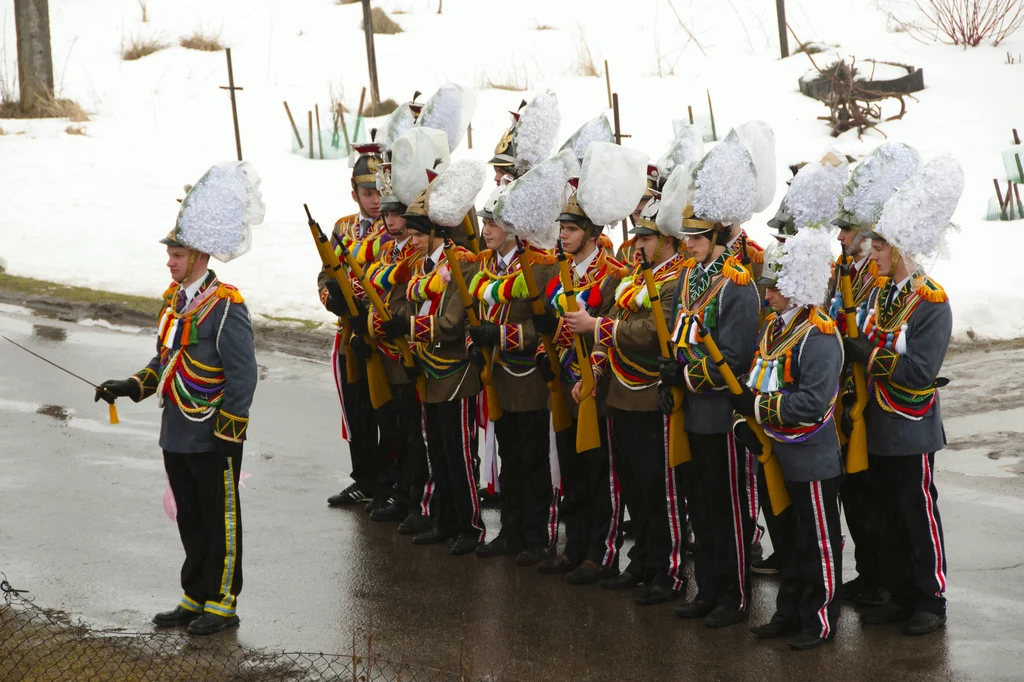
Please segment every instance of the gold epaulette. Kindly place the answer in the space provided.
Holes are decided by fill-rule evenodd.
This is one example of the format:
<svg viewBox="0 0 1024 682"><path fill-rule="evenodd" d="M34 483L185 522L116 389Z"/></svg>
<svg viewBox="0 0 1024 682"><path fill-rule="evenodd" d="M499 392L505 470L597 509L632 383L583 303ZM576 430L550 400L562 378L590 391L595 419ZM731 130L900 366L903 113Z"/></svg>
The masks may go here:
<svg viewBox="0 0 1024 682"><path fill-rule="evenodd" d="M683 261L682 267L686 269L691 269L696 266L696 262L694 258L690 257Z"/></svg>
<svg viewBox="0 0 1024 682"><path fill-rule="evenodd" d="M557 260L554 254L549 251L546 251L533 246L529 244L527 252L531 264L550 266L555 264Z"/></svg>
<svg viewBox="0 0 1024 682"><path fill-rule="evenodd" d="M836 327L835 321L818 307L816 306L811 309L809 318L810 322L823 334L830 335L834 335Z"/></svg>
<svg viewBox="0 0 1024 682"><path fill-rule="evenodd" d="M456 244L452 250L456 261L474 263L478 261L478 256L467 249Z"/></svg>
<svg viewBox="0 0 1024 682"><path fill-rule="evenodd" d="M342 233L346 229L354 222L358 222L358 214L350 214L342 217L337 220L334 225L334 232L338 234Z"/></svg>
<svg viewBox="0 0 1024 682"><path fill-rule="evenodd" d="M172 282L162 295L162 298L166 299L172 296L177 290L180 284L176 282Z"/></svg>
<svg viewBox="0 0 1024 682"><path fill-rule="evenodd" d="M598 238L596 244L598 248L603 249L612 250L614 249L614 245L609 237L605 234L601 234Z"/></svg>
<svg viewBox="0 0 1024 682"><path fill-rule="evenodd" d="M917 291L922 298L931 303L943 303L949 301L948 296L943 287L929 277L926 276L920 280Z"/></svg>
<svg viewBox="0 0 1024 682"><path fill-rule="evenodd" d="M479 252L476 256L479 261L483 262L490 258L494 252L492 249L484 249Z"/></svg>
<svg viewBox="0 0 1024 682"><path fill-rule="evenodd" d="M764 251L757 245L748 240L746 249L748 257L752 263L759 264L763 264L764 260Z"/></svg>
<svg viewBox="0 0 1024 682"><path fill-rule="evenodd" d="M751 280L751 274L738 262L734 256L730 256L726 260L722 267L721 273L735 284L742 286L749 284Z"/></svg>
<svg viewBox="0 0 1024 682"><path fill-rule="evenodd" d="M628 275L630 271L627 266L606 253L603 253L602 256L604 265L608 266L609 274L620 280Z"/></svg>
<svg viewBox="0 0 1024 682"><path fill-rule="evenodd" d="M228 299L234 304L244 303L244 299L240 291L235 287L229 284L219 283L216 293L217 298Z"/></svg>

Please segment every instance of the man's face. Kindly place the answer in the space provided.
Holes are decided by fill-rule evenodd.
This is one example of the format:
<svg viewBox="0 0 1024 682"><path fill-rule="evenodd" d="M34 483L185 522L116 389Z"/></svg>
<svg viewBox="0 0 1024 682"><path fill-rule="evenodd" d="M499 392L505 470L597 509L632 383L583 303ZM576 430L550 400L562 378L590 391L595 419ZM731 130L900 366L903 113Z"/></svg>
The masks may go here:
<svg viewBox="0 0 1024 682"><path fill-rule="evenodd" d="M691 255L697 263L703 263L707 259L711 249L711 242L707 235L711 233L703 233L699 234L686 236L686 245Z"/></svg>
<svg viewBox="0 0 1024 682"><path fill-rule="evenodd" d="M580 252L586 242L586 234L576 223L565 221L560 221L560 238L565 252L569 254L576 254Z"/></svg>
<svg viewBox="0 0 1024 682"><path fill-rule="evenodd" d="M386 211L383 215L387 230L390 236L396 240L400 240L408 234L405 217L404 219L401 213L396 211Z"/></svg>
<svg viewBox="0 0 1024 682"><path fill-rule="evenodd" d="M846 251L848 255L853 255L853 248L857 239L858 235L857 231L850 227L841 227L837 235L837 239Z"/></svg>
<svg viewBox="0 0 1024 682"><path fill-rule="evenodd" d="M884 240L878 239L872 239L871 244L871 249L869 257L877 263L879 273L888 273L892 271L893 246Z"/></svg>
<svg viewBox="0 0 1024 682"><path fill-rule="evenodd" d="M636 237L636 246L638 249L643 251L644 255L649 262L654 263L656 250L658 245L658 235L641 235Z"/></svg>
<svg viewBox="0 0 1024 682"><path fill-rule="evenodd" d="M372 219L380 218L380 192L374 188L357 187L353 190L352 197L357 203L365 216Z"/></svg>
<svg viewBox="0 0 1024 682"><path fill-rule="evenodd" d="M768 287L765 291L765 300L774 312L781 313L785 311L789 305L789 299L782 295L780 291L774 287Z"/></svg>
<svg viewBox="0 0 1024 682"><path fill-rule="evenodd" d="M167 246L168 259L167 264L173 281L180 283L184 280L188 271L189 261L191 250L185 247Z"/></svg>
<svg viewBox="0 0 1024 682"><path fill-rule="evenodd" d="M633 220L635 221L639 219L643 210L650 201L651 197L644 196L646 197L642 197L636 208L632 214Z"/></svg>
<svg viewBox="0 0 1024 682"><path fill-rule="evenodd" d="M497 251L504 245L507 237L507 232L491 219L485 217L482 222L482 227L481 231L487 248Z"/></svg>
<svg viewBox="0 0 1024 682"><path fill-rule="evenodd" d="M415 230L410 230L410 240L415 250L422 255L428 255L430 251L429 246L430 239L428 234Z"/></svg>
<svg viewBox="0 0 1024 682"><path fill-rule="evenodd" d="M503 178L507 176L511 178L511 174L507 168L508 167L495 166L495 171L494 180L496 184L500 186Z"/></svg>

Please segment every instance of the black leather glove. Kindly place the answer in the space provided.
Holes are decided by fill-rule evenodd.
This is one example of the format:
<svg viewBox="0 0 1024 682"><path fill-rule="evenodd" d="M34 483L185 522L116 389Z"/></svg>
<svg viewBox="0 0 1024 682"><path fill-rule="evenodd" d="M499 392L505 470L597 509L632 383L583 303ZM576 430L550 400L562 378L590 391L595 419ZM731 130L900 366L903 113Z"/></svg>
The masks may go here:
<svg viewBox="0 0 1024 682"><path fill-rule="evenodd" d="M243 443L239 442L238 443L215 437L214 442L215 452L217 455L225 458L224 466L227 470L227 458L237 455L241 457L243 449Z"/></svg>
<svg viewBox="0 0 1024 682"><path fill-rule="evenodd" d="M841 412L840 419L840 428L845 437L848 439L852 433L853 425L852 419L850 413L850 408L844 406Z"/></svg>
<svg viewBox="0 0 1024 682"><path fill-rule="evenodd" d="M848 361L862 363L866 363L874 349L874 345L864 336L862 335L854 339L847 337L843 339L845 353Z"/></svg>
<svg viewBox="0 0 1024 682"><path fill-rule="evenodd" d="M546 352L541 352L535 356L534 361L538 372L547 384L555 379L555 374L551 367L550 361Z"/></svg>
<svg viewBox="0 0 1024 682"><path fill-rule="evenodd" d="M741 384L742 392L738 395L730 393L729 399L735 412L745 417L755 415L755 397L751 389L744 384Z"/></svg>
<svg viewBox="0 0 1024 682"><path fill-rule="evenodd" d="M410 317L400 314L393 314L390 320L385 321L381 323L381 328L385 334L389 339L393 339L408 335L410 330Z"/></svg>
<svg viewBox="0 0 1024 682"><path fill-rule="evenodd" d="M471 343L467 349L467 354L470 361L478 366L482 368L485 364L485 360L482 351L475 343Z"/></svg>
<svg viewBox="0 0 1024 682"><path fill-rule="evenodd" d="M354 333L358 335L368 335L368 310L365 303L359 299L354 299L358 313L356 316L349 316L350 325Z"/></svg>
<svg viewBox="0 0 1024 682"><path fill-rule="evenodd" d="M671 415L675 407L674 402L674 398L672 394L672 388L668 385L663 383L658 385L657 406L659 410L666 415Z"/></svg>
<svg viewBox="0 0 1024 682"><path fill-rule="evenodd" d="M763 447L749 425L745 420L739 420L733 424L733 432L737 440L749 451L757 457L763 452Z"/></svg>
<svg viewBox="0 0 1024 682"><path fill-rule="evenodd" d="M373 348L364 340L362 336L354 335L351 340L351 347L353 351L361 360L366 361L373 355Z"/></svg>
<svg viewBox="0 0 1024 682"><path fill-rule="evenodd" d="M670 359L662 358L658 360L660 364L659 371L659 378L662 384L672 387L685 387L686 365Z"/></svg>
<svg viewBox="0 0 1024 682"><path fill-rule="evenodd" d="M349 311L339 284L333 279L327 279L326 288L328 292L328 297L325 303L325 306L329 312L339 317L347 316Z"/></svg>
<svg viewBox="0 0 1024 682"><path fill-rule="evenodd" d="M422 374L423 370L418 358L414 354L413 359L412 367L406 366L403 361L402 367L407 377L411 382L415 383L418 377Z"/></svg>
<svg viewBox="0 0 1024 682"><path fill-rule="evenodd" d="M532 315L534 326L538 334L548 335L552 335L557 331L558 321L553 308L549 305L545 305L543 314L536 314Z"/></svg>
<svg viewBox="0 0 1024 682"><path fill-rule="evenodd" d="M468 331L473 344L482 347L493 347L498 344L500 337L500 331L496 324L486 321L481 321L480 326L470 326Z"/></svg>
<svg viewBox="0 0 1024 682"><path fill-rule="evenodd" d="M99 385L96 389L94 397L94 403L102 399L109 404L113 404L116 397L130 397L133 401L138 402L141 396L141 387L139 383L132 378L120 380L108 380Z"/></svg>

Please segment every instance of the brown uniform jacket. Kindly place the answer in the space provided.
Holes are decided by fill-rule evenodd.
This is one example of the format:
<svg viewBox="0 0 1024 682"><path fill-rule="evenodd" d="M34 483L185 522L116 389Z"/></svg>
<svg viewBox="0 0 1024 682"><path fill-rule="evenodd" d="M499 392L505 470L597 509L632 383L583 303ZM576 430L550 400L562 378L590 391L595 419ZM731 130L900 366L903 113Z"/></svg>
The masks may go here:
<svg viewBox="0 0 1024 682"><path fill-rule="evenodd" d="M422 258L414 248L411 239L407 238L400 249L396 241L391 240L381 246L374 261L367 266L366 273L368 278L390 313L408 314L407 287L413 267ZM382 321L376 310L371 306L369 314L369 326L390 384L410 384L410 380L403 366L402 357L397 346L385 336L380 326Z"/></svg>

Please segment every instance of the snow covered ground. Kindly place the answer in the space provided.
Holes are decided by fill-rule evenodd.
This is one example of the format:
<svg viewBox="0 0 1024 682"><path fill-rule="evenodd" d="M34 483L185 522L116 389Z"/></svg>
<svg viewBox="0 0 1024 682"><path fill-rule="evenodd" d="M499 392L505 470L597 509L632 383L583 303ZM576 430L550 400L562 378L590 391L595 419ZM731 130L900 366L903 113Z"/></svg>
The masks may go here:
<svg viewBox="0 0 1024 682"><path fill-rule="evenodd" d="M142 23L138 0L50 0L55 78L62 92L94 113L84 136L66 135L67 121L1 121L0 154L0 254L11 273L135 294L158 295L168 282L162 249L156 242L172 227L184 183L194 182L212 163L235 158L232 129L224 54L190 51L177 46L178 38L200 27L218 30L233 53L244 155L260 172L268 211L248 256L217 268L222 278L241 287L255 313L327 320L312 285L319 263L304 223L303 202L325 226L353 210L345 161L311 161L291 153L291 132L281 101L288 100L301 131L305 131L305 112L317 102L326 128L330 86L344 87L347 106L354 110L367 74L359 4L338 6L331 0L147 0L148 23ZM789 164L818 157L829 144L859 158L885 139L877 132L833 138L818 117L828 110L797 92L797 79L811 67L805 54L779 61L774 4L763 0L658 0L544 1L446 0L439 16L436 0L374 0L406 29L403 34L375 37L382 97L405 101L418 89L428 96L446 80L478 88L486 81L528 80L528 92L480 89L473 124L474 149L459 148L453 158L487 159L519 100L544 87L557 91L563 116L561 139L608 106L604 78L575 76L580 48L585 42L598 66L609 60L613 89L620 93L623 131L633 136L625 143L659 158L672 138L671 119L685 118L687 104L706 114L705 88L711 91L720 138L732 126L756 117L770 122L776 134L780 201ZM964 166L968 183L955 218L963 230L950 238L952 259L934 265L933 274L952 294L956 333L1001 338L1024 336L1024 294L1017 285L1014 241L1023 224L983 221L993 177L1004 178L1000 152L1011 144L1010 128L1024 129L1023 64L1007 65L1006 53L1024 50L1024 31L999 47L960 48L918 42L906 34L891 32L876 0L788 0L788 20L801 40L838 45L839 55L903 62L923 68L927 89L910 102L905 119L882 124L887 137L914 145L925 159L948 152ZM120 60L120 45L138 35L159 37L173 46L131 63ZM9 70L15 53L13 17L9 5L1 15ZM763 241L775 205L749 223L748 229ZM680 29L673 6L699 41L700 48ZM813 58L823 67L833 58L821 53ZM885 115L897 113L898 105L887 104Z"/></svg>

